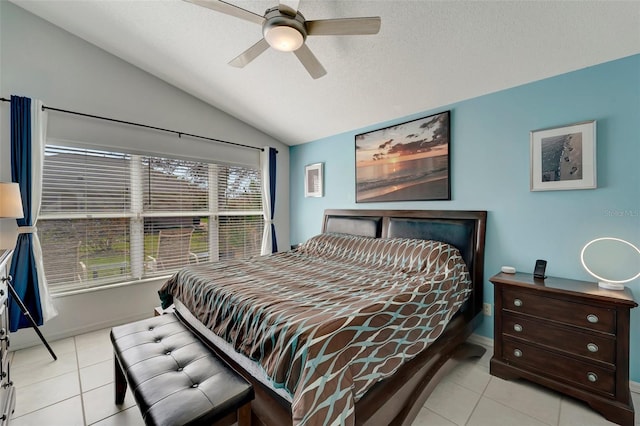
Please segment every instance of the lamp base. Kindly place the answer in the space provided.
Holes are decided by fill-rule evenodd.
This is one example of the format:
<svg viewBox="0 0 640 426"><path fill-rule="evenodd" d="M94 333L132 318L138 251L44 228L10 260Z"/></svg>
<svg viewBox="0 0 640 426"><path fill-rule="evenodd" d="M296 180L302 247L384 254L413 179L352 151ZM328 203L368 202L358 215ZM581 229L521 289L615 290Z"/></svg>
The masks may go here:
<svg viewBox="0 0 640 426"><path fill-rule="evenodd" d="M607 282L605 281L599 281L598 284L599 287L604 289L613 290L624 290L625 286L623 284Z"/></svg>

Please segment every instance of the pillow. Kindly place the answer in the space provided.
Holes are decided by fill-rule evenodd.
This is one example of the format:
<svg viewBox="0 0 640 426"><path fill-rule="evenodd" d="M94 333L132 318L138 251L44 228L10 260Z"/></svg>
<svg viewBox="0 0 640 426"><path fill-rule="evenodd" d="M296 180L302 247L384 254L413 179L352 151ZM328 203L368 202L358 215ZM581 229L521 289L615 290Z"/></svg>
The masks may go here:
<svg viewBox="0 0 640 426"><path fill-rule="evenodd" d="M446 243L432 240L425 240L405 238L392 238L388 239L357 236L346 234L325 233L313 237L299 247L299 251L308 255L348 262L355 262L378 268L386 268L398 270L408 273L425 272L436 272L447 268L452 269L452 265L462 260L458 249Z"/></svg>

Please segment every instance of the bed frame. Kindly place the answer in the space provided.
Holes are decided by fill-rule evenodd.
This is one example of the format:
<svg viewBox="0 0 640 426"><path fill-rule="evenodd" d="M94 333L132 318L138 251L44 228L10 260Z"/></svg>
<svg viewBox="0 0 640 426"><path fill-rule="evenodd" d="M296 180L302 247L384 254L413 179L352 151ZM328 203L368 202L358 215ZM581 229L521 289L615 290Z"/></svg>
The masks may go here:
<svg viewBox="0 0 640 426"><path fill-rule="evenodd" d="M465 342L482 319L484 252L487 211L359 210L326 210L324 216L322 233L335 232L381 238L402 237L444 241L458 248L469 269L473 285L473 294L460 313L453 318L440 337L424 351L401 367L394 375L374 385L355 405L355 419L357 425L410 425L429 396L441 379L462 359L474 356L481 356L486 351L483 347ZM216 347L212 346L213 350L237 371L253 384L256 398L252 403L252 425L283 426L292 424L290 404L248 373Z"/></svg>

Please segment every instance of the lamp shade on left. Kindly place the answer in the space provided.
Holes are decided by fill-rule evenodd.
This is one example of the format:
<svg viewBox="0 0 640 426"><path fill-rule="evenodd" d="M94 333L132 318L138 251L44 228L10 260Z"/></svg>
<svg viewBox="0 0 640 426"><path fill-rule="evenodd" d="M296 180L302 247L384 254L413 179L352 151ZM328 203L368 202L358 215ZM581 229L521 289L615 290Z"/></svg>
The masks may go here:
<svg viewBox="0 0 640 426"><path fill-rule="evenodd" d="M22 218L24 217L21 197L19 185L18 183L0 183L0 218Z"/></svg>

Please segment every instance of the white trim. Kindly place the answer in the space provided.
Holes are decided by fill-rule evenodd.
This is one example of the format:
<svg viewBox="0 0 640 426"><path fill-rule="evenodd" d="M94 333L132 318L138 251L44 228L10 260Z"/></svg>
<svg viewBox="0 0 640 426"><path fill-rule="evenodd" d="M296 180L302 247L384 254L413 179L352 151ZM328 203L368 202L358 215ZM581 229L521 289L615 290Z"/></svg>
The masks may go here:
<svg viewBox="0 0 640 426"><path fill-rule="evenodd" d="M146 277L142 279L122 282L118 282L111 284L98 285L77 289L66 291L61 291L52 295L53 299L100 291L106 290L133 285L145 283L158 280L166 280L170 278L173 274L172 272L171 274Z"/></svg>
<svg viewBox="0 0 640 426"><path fill-rule="evenodd" d="M208 207L210 218L208 222L208 232L209 238L208 242L209 260L212 261L219 261L219 227L218 212L219 208L218 203L218 185L209 185L209 190ZM208 174L209 182L218 182L219 176L219 167L212 167L210 163L208 170Z"/></svg>
<svg viewBox="0 0 640 426"><path fill-rule="evenodd" d="M239 211L232 210L230 211L219 211L214 215L219 216L263 216L263 211L261 210L248 210L244 211L238 210Z"/></svg>
<svg viewBox="0 0 640 426"><path fill-rule="evenodd" d="M468 342L479 344L486 347L493 348L494 343L493 338L491 338L479 335L475 333L468 338Z"/></svg>
<svg viewBox="0 0 640 426"><path fill-rule="evenodd" d="M91 214L83 213L66 213L62 214L58 213L41 214L38 218L44 220L75 219L108 219L115 218L119 219L124 218L132 218L136 216L130 212L119 212L115 213L89 213Z"/></svg>
<svg viewBox="0 0 640 426"><path fill-rule="evenodd" d="M131 155L130 172L130 210L132 215L130 219L130 258L131 276L137 279L144 277L144 249L139 249L144 246L144 220L141 216L144 211L142 173L142 156L138 155Z"/></svg>
<svg viewBox="0 0 640 426"><path fill-rule="evenodd" d="M67 329L62 332L54 333L47 333L46 339L50 342L54 342L60 340L100 330L149 318L152 312L140 314L131 315L124 317L113 318L108 320L96 322L88 325L84 324L78 327ZM39 345L41 343L31 336L27 337L24 341L21 341L12 336L16 333L12 333L11 342L11 352Z"/></svg>
<svg viewBox="0 0 640 426"><path fill-rule="evenodd" d="M630 381L629 380L629 384L631 392L635 393L640 395L640 382Z"/></svg>

